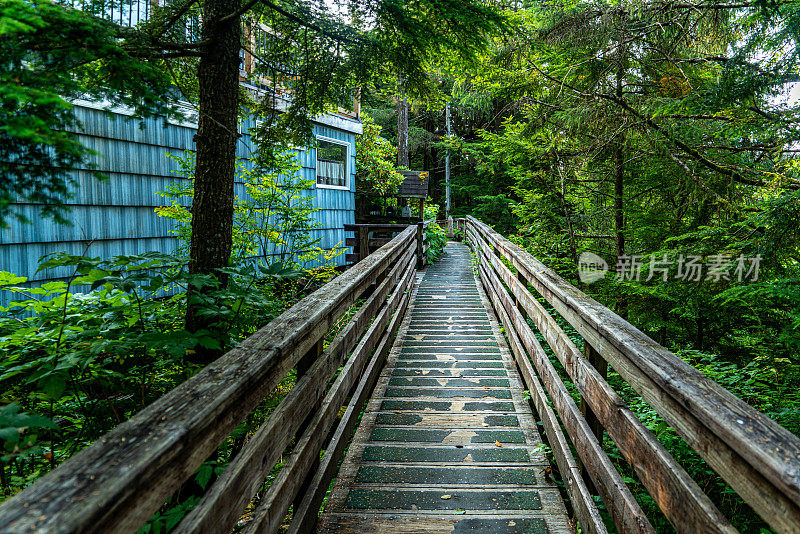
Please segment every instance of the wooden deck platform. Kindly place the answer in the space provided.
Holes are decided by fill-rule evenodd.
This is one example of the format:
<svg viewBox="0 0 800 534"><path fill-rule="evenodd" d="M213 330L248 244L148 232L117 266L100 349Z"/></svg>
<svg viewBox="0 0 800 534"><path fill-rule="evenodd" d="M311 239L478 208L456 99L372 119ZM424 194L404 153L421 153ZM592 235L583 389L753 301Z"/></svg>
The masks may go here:
<svg viewBox="0 0 800 534"><path fill-rule="evenodd" d="M320 533L452 532L461 533L569 533L566 510L558 490L544 473L549 464L542 451L543 446L516 367L488 302L473 273L468 249L461 244L449 243L441 260L424 272L414 290L412 304L341 469L319 525Z"/></svg>

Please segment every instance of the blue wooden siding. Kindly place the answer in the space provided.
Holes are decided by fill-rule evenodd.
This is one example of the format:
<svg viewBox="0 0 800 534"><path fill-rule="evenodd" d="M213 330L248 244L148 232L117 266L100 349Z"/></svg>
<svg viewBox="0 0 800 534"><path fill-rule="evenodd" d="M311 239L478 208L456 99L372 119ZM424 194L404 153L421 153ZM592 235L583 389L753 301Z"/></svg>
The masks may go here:
<svg viewBox="0 0 800 534"><path fill-rule="evenodd" d="M154 119L132 120L123 115L83 106L76 106L77 115L83 126L81 141L98 153L89 160L110 179L100 182L88 171L78 171L74 174L77 184L69 201L71 226L57 224L51 220L40 218L37 206L19 204L13 207L33 222L25 225L12 219L9 228L0 229L0 270L28 277L37 284L70 276L68 269L47 270L36 274L39 258L56 251L100 257L156 251L173 253L178 241L171 235L172 221L156 215L153 209L168 202L156 194L181 179L177 173L179 166L167 153L178 155L194 148L193 137L197 130L189 123L176 124ZM330 249L345 242L343 225L354 222L355 133L315 123L315 134L339 140L349 145L349 190L312 187L303 193L313 198L319 227L313 234L321 240L319 247ZM315 182L315 148L310 147L297 151L303 177ZM252 123L242 125L242 137L237 147L237 157L247 158L252 150L248 129ZM237 179L235 194L242 199L246 194L245 186ZM337 264L344 264L343 255L335 260Z"/></svg>

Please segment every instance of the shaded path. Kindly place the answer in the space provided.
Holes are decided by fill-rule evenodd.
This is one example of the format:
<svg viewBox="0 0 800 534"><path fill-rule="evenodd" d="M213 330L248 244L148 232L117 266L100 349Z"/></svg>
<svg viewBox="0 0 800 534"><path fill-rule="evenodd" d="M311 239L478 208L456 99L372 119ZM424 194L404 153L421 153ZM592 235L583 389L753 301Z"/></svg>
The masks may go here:
<svg viewBox="0 0 800 534"><path fill-rule="evenodd" d="M555 485L543 475L548 463L542 451L542 445L518 372L484 294L478 287L470 264L470 253L465 245L449 243L441 260L424 272L385 368L346 457L320 523L320 532L399 532L570 533L564 504Z"/></svg>

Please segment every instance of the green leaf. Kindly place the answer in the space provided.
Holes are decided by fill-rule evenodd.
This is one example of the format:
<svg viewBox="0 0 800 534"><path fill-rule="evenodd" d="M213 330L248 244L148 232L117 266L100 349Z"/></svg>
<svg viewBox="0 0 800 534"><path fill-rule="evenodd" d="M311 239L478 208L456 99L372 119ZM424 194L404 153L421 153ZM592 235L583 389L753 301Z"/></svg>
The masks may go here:
<svg viewBox="0 0 800 534"><path fill-rule="evenodd" d="M0 440L13 443L17 443L19 441L20 433L18 429L14 428L7 427L5 428L0 428Z"/></svg>
<svg viewBox="0 0 800 534"><path fill-rule="evenodd" d="M40 382L39 386L48 397L54 400L60 399L66 388L66 382L61 375L51 374Z"/></svg>

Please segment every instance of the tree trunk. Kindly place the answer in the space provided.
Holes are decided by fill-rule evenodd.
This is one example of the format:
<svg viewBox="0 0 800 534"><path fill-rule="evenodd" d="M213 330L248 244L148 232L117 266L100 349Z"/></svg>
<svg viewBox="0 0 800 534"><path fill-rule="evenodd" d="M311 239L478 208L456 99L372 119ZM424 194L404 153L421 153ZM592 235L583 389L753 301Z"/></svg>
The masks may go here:
<svg viewBox="0 0 800 534"><path fill-rule="evenodd" d="M239 72L239 54L241 34L240 16L234 16L227 20L221 20L239 10L239 1L219 0L204 0L202 38L207 42L198 66L199 98L199 127L196 136L196 161L189 270L190 274L216 274L221 286L227 285L227 276L215 271L227 266L231 257L234 201L235 150L238 136ZM216 319L198 316L198 306L189 303L186 314L186 329L192 332L204 329L214 330ZM222 352L197 347L191 360L200 363L210 363Z"/></svg>
<svg viewBox="0 0 800 534"><path fill-rule="evenodd" d="M397 163L398 167L409 167L409 159L408 136L409 127L408 118L408 101L404 91L398 100L398 156Z"/></svg>
<svg viewBox="0 0 800 534"><path fill-rule="evenodd" d="M579 273L580 269L579 262L579 258L575 233L572 219L571 208L568 204L566 198L566 189L564 177L561 168L561 162L559 159L556 164L560 180L560 193L559 195L567 224L567 228L569 236L570 252L576 271L576 283L578 288L582 288L583 284L580 279Z"/></svg>
<svg viewBox="0 0 800 534"><path fill-rule="evenodd" d="M614 225L617 265L619 261L625 255L624 212L624 193L625 155L624 151L625 135L624 130L619 134L619 138L615 144L614 163L615 167L614 186ZM626 32L623 30L619 39L616 78L616 95L619 99L623 99L623 82L625 71L625 64L627 51L626 46L622 44ZM625 295L621 295L617 310L619 315L626 320L628 313L628 303Z"/></svg>

